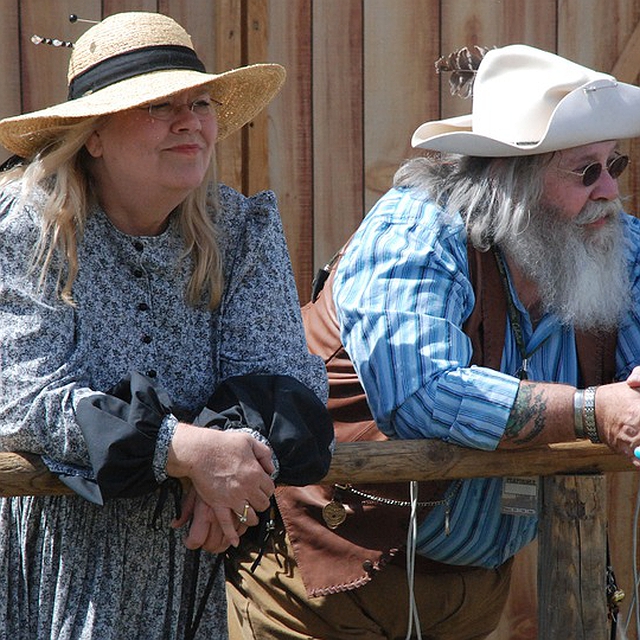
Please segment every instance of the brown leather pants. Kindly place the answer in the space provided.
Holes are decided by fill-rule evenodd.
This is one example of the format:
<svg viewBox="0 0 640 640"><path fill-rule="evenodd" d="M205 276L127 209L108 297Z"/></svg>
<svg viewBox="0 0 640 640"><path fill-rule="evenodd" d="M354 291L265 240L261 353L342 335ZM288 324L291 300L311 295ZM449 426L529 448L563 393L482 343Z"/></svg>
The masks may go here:
<svg viewBox="0 0 640 640"><path fill-rule="evenodd" d="M253 574L249 569L258 551L245 551L229 562L227 568L227 593L229 604L229 626L230 640L270 639L287 640L349 640L355 638L362 640L404 640L408 626L409 598L404 558L389 564L370 582L357 589L316 598L308 598L288 540L282 533L277 533L274 540L275 551L270 545ZM422 631L421 640L482 640L497 626L508 594L511 569L511 560L496 570L440 565L440 570L433 572L433 564L421 566L418 560L414 590Z"/></svg>

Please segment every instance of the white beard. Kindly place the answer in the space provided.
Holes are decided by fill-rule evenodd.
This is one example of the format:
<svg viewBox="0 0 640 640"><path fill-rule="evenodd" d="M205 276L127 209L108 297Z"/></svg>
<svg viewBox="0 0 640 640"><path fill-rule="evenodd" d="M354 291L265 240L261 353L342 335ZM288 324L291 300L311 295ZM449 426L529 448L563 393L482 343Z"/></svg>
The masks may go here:
<svg viewBox="0 0 640 640"><path fill-rule="evenodd" d="M630 284L625 250L626 246L620 214L621 202L616 200L611 202L589 202L575 220L569 220L553 207L541 207L532 217L528 227L502 244L502 248L509 254L526 276L536 284L543 311L555 314L563 324L585 330L610 330L617 327L624 312L628 309L630 300ZM607 223L596 229L585 229L584 225L599 219L608 215Z"/></svg>

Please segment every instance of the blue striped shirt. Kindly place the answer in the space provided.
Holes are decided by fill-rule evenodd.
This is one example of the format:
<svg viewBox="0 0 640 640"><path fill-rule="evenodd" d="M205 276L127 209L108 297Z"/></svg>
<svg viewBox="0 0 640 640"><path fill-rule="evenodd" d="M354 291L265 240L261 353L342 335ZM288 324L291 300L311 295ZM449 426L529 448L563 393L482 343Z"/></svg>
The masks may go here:
<svg viewBox="0 0 640 640"><path fill-rule="evenodd" d="M462 327L476 301L469 278L465 232L461 217L447 220L422 193L405 189L391 189L371 210L352 240L337 269L334 294L344 344L361 379L378 426L389 438L432 438L484 450L495 450L503 434L520 382L514 375L522 363L508 318L501 371L470 365L472 346ZM536 536L537 517L501 515L502 478L465 480L452 500L450 516L451 534L444 534L444 506L435 507L419 528L418 553L446 563L497 567ZM521 313L523 335L530 357L528 371L531 380L578 384L578 365L573 328L563 327L553 315L547 315L533 328L529 315L514 293L514 300ZM633 288L633 307L621 325L616 360L618 377L623 380L640 358L640 268L638 252L640 245L640 220L623 213Z"/></svg>

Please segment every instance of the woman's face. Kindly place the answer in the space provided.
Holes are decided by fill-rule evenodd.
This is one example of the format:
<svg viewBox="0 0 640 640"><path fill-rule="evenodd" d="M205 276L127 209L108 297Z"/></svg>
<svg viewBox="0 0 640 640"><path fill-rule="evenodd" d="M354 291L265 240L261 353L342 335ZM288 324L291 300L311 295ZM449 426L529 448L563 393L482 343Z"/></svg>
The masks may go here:
<svg viewBox="0 0 640 640"><path fill-rule="evenodd" d="M85 146L95 161L92 170L98 189L98 197L103 201L115 203L126 210L128 201L134 205L142 198L152 207L165 201L170 211L181 202L189 192L201 184L207 172L218 130L214 107L207 112L201 101L210 101L209 95L201 90L180 93L155 103L151 111L159 113L157 117L152 116L148 107L133 108L113 115L91 135Z"/></svg>

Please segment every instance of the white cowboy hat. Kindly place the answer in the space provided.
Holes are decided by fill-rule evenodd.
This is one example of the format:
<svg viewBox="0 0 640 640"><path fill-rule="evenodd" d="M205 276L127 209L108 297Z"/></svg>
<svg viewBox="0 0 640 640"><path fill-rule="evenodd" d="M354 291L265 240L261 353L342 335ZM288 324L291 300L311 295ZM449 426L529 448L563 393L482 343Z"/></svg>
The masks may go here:
<svg viewBox="0 0 640 640"><path fill-rule="evenodd" d="M12 152L28 159L56 138L58 128L83 118L109 114L150 103L183 91L198 88L208 91L219 104L216 108L220 140L241 127L258 114L280 90L285 78L285 68L276 64L256 64L217 74L209 74L195 53L191 39L185 30L171 18L162 14L142 12L129 12L111 15L90 29L74 44L68 70L69 98L66 102L32 113L6 118L0 121L0 143Z"/></svg>
<svg viewBox="0 0 640 640"><path fill-rule="evenodd" d="M589 69L554 54L525 45L510 45L488 51L480 63L473 85L472 114L422 124L413 134L411 146L421 148L468 155L493 157L531 155L559 150L606 140L615 140L640 136L640 87L620 82L610 75Z"/></svg>

